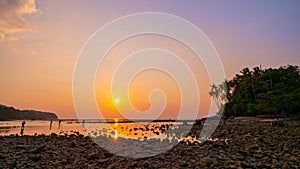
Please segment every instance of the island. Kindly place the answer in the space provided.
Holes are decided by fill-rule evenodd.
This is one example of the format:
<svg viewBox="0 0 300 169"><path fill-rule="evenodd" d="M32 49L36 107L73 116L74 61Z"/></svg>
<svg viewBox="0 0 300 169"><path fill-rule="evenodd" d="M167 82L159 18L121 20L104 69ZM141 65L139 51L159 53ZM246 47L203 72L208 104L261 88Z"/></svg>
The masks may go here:
<svg viewBox="0 0 300 169"><path fill-rule="evenodd" d="M56 114L55 113L38 111L34 110L22 110L16 109L13 107L9 107L5 105L0 105L0 121L9 120L52 120L50 119L54 120L58 118Z"/></svg>

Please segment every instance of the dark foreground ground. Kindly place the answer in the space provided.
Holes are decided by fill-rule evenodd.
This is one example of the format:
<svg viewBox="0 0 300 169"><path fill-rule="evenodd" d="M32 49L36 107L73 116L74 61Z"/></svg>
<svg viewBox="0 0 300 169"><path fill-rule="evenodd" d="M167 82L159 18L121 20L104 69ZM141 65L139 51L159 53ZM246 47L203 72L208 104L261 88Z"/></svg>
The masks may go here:
<svg viewBox="0 0 300 169"><path fill-rule="evenodd" d="M99 146L87 137L80 135L59 136L54 134L47 136L43 135L37 136L10 136L0 137L0 168L98 168L300 168L300 122L296 120L285 121L286 126L271 126L265 122L252 123L242 122L232 120L231 122L226 122L226 125L220 125L215 131L212 138L219 138L213 141L207 141L201 144L189 143L191 144L180 143L165 153L151 157L139 159L132 159L118 156L110 153ZM191 134L195 134L199 133L199 126L194 128Z"/></svg>

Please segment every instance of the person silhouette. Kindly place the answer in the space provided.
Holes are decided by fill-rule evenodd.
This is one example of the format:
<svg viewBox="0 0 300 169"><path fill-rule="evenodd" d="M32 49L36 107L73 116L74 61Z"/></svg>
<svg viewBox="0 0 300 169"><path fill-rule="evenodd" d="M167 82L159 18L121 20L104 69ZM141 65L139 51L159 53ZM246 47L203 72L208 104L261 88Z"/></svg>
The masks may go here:
<svg viewBox="0 0 300 169"><path fill-rule="evenodd" d="M85 129L85 120L83 120L82 123L83 128Z"/></svg>
<svg viewBox="0 0 300 169"><path fill-rule="evenodd" d="M58 127L59 130L61 126L61 120L59 120Z"/></svg>
<svg viewBox="0 0 300 169"><path fill-rule="evenodd" d="M20 134L23 135L24 131L25 125L26 124L24 120L22 123Z"/></svg>
<svg viewBox="0 0 300 169"><path fill-rule="evenodd" d="M50 123L50 131L52 128L52 124L53 122L51 118Z"/></svg>

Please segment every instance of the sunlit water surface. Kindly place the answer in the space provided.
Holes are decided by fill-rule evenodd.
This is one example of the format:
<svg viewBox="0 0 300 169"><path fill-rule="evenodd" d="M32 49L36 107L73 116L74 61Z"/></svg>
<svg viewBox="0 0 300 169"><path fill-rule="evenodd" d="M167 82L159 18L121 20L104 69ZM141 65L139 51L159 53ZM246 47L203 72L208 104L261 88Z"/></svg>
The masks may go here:
<svg viewBox="0 0 300 169"><path fill-rule="evenodd" d="M187 137L176 131L180 127L185 126L190 127L193 125L193 121L177 122L164 121L162 122L149 122L145 121L135 122L117 121L119 120L111 121L107 122L102 120L63 120L59 122L58 120L50 121L30 120L26 120L24 131L24 135L36 135L43 134L48 135L52 133L55 133L59 135L74 134L81 134L85 136L95 137L102 136L106 137L110 137L114 139L122 138L141 139L139 140L154 138L163 140L164 139L175 139L179 141L184 139L188 139L191 141L197 141L196 138ZM14 135L16 134L20 135L22 120L18 120L14 121L0 121L0 136Z"/></svg>

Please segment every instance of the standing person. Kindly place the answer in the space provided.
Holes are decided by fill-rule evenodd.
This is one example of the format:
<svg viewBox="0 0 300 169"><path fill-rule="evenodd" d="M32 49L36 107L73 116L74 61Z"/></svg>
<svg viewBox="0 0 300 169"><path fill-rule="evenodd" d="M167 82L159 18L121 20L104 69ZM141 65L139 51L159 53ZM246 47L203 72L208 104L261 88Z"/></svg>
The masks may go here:
<svg viewBox="0 0 300 169"><path fill-rule="evenodd" d="M83 120L82 123L83 128L85 129L85 120Z"/></svg>
<svg viewBox="0 0 300 169"><path fill-rule="evenodd" d="M22 123L20 134L23 135L24 131L25 124L26 124L24 120Z"/></svg>
<svg viewBox="0 0 300 169"><path fill-rule="evenodd" d="M51 118L50 123L50 129L51 131L53 121L52 120Z"/></svg>
<svg viewBox="0 0 300 169"><path fill-rule="evenodd" d="M61 125L61 120L59 120L58 126L59 130Z"/></svg>

